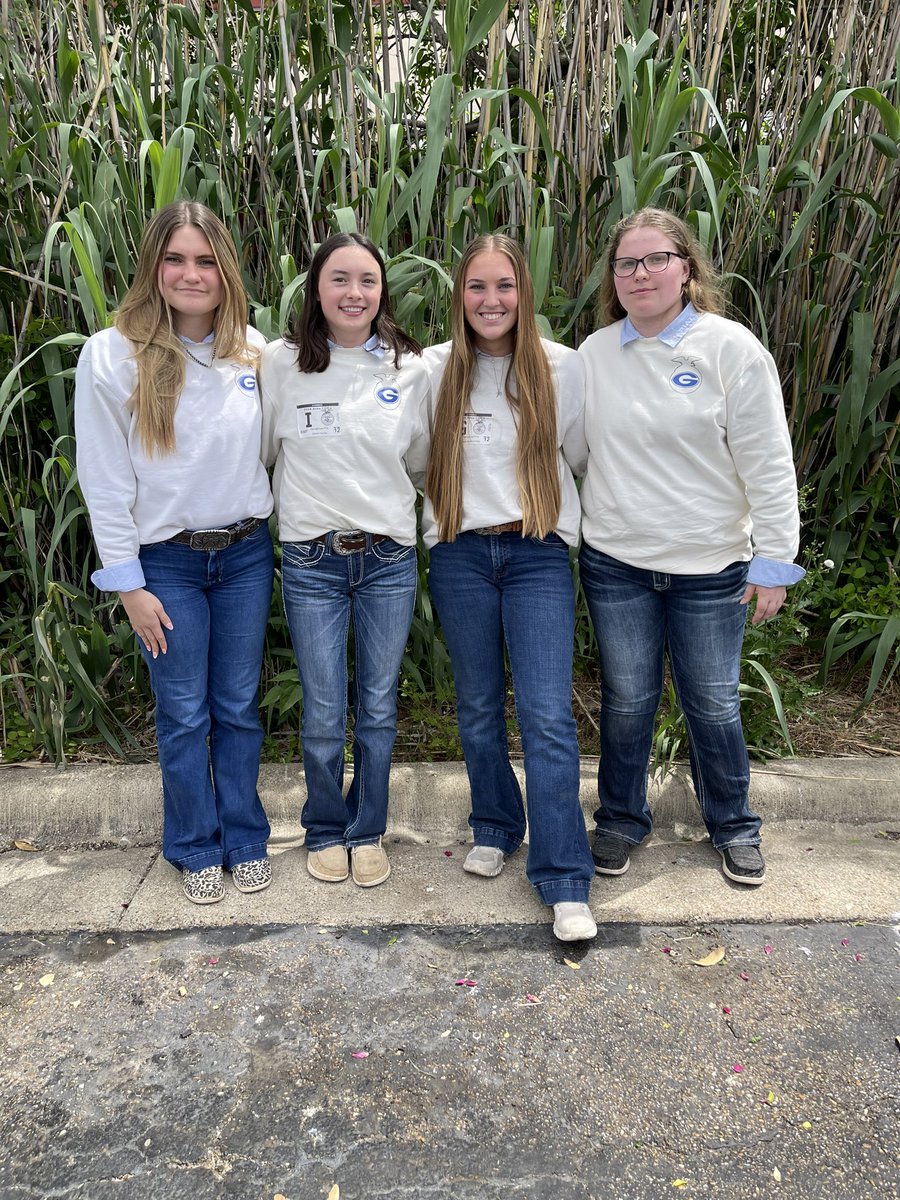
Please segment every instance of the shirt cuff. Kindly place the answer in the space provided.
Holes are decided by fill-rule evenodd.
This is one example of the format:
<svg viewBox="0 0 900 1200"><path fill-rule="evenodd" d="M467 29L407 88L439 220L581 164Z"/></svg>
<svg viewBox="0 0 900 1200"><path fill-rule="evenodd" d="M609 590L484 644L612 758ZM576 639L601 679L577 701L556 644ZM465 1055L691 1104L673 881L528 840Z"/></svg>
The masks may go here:
<svg viewBox="0 0 900 1200"><path fill-rule="evenodd" d="M789 586L801 580L807 572L796 563L791 563L769 559L756 554L752 559L748 569L747 582L758 586L769 587Z"/></svg>
<svg viewBox="0 0 900 1200"><path fill-rule="evenodd" d="M128 591L145 587L145 579L139 558L134 558L112 566L99 569L91 575L91 580L98 589L106 591Z"/></svg>

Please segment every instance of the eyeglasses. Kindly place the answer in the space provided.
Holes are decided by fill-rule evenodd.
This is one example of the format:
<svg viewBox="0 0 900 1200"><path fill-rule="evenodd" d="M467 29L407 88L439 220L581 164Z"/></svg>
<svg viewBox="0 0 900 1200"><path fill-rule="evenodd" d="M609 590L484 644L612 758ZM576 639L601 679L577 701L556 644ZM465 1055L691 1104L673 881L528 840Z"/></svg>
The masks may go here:
<svg viewBox="0 0 900 1200"><path fill-rule="evenodd" d="M660 273L666 270L672 257L688 260L687 256L676 252L654 252L641 258L625 257L613 259L612 265L614 274L618 277L629 277L635 273L639 265L643 265L648 273Z"/></svg>

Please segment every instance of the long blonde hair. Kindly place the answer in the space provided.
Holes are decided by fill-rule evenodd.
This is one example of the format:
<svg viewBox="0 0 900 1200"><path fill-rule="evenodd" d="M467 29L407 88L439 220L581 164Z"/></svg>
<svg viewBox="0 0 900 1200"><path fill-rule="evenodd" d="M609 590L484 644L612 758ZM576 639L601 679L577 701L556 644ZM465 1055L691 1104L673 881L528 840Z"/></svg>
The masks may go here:
<svg viewBox="0 0 900 1200"><path fill-rule="evenodd" d="M616 294L612 262L617 255L619 244L626 233L639 228L653 228L670 239L679 255L688 260L690 271L684 286L684 300L690 301L698 312L723 313L727 306L726 294L705 250L685 221L669 211L653 207L646 207L620 219L611 231L604 255L604 274L599 293L598 308L600 324L605 326L623 318L627 315Z"/></svg>
<svg viewBox="0 0 900 1200"><path fill-rule="evenodd" d="M502 252L512 264L518 295L518 312L511 366L506 379L506 395L517 421L517 475L523 519L523 535L544 537L554 529L559 517L561 497L557 458L558 449L555 383L552 368L541 342L534 311L534 290L524 255L518 244L506 235L496 234L476 237L464 250L455 274L451 306L451 350L444 369L437 402L426 484L437 522L439 540L452 542L460 531L463 511L463 429L477 367L474 333L465 318L464 291L469 265L478 253Z"/></svg>
<svg viewBox="0 0 900 1200"><path fill-rule="evenodd" d="M223 300L213 315L215 357L252 365L258 356L246 342L248 303L235 247L225 226L211 210L198 202L177 201L162 208L149 221L143 231L134 279L116 314L115 327L134 344L138 379L131 400L137 416L137 432L148 454L171 454L175 449L174 415L184 383L187 359L183 345L177 334L171 309L162 296L158 282L159 267L173 232L183 226L196 226L209 241L222 280Z"/></svg>

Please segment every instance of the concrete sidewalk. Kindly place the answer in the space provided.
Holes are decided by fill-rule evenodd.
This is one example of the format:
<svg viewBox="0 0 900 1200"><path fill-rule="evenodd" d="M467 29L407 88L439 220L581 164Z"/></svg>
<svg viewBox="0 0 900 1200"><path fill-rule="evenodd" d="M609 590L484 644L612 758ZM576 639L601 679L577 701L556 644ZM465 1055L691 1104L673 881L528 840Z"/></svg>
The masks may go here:
<svg viewBox="0 0 900 1200"><path fill-rule="evenodd" d="M487 882L463 874L461 866L468 842L468 789L462 764L421 764L394 768L388 847L394 872L385 886L360 891L351 881L329 886L309 878L297 817L303 802L302 774L297 767L263 767L260 790L273 824L274 885L266 892L245 897L228 885L225 901L211 906L192 906L181 894L177 873L161 858L159 775L155 766L81 767L63 772L31 768L0 771L0 810L5 853L0 853L0 932L84 930L128 931L315 923L331 926L418 924L429 926L523 924L547 921L552 914L537 901L524 876L525 849L510 859L501 877ZM634 854L630 871L621 878L597 877L591 904L598 922L900 921L900 762L865 759L782 760L753 770L752 802L764 819L764 846L770 879L758 891L728 882L699 822L697 805L681 770L651 790L657 829L648 843ZM595 800L594 764L583 764L582 798L588 825ZM35 851L12 849L15 840L36 847Z"/></svg>

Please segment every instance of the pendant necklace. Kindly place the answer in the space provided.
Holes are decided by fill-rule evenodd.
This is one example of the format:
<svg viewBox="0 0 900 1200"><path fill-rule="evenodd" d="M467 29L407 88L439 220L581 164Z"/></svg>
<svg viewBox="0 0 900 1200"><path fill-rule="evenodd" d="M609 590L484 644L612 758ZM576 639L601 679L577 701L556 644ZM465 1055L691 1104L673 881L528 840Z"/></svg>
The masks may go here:
<svg viewBox="0 0 900 1200"><path fill-rule="evenodd" d="M495 389L495 398L500 399L504 392L504 386L507 366L506 361L506 356L493 356L482 353L481 358L490 362L490 369ZM499 359L499 371L495 364Z"/></svg>

